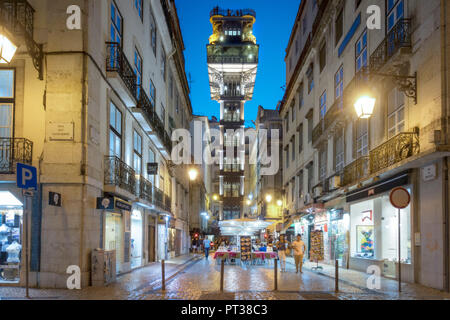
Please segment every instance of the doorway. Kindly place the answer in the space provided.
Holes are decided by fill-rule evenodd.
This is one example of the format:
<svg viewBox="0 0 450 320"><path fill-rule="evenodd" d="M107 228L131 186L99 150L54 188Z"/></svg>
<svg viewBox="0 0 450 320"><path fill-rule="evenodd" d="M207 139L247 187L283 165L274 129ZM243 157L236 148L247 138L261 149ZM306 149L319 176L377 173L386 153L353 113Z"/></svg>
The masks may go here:
<svg viewBox="0 0 450 320"><path fill-rule="evenodd" d="M150 262L154 262L156 261L155 256L155 226L148 225L148 253L149 255L148 260L149 264Z"/></svg>
<svg viewBox="0 0 450 320"><path fill-rule="evenodd" d="M105 242L105 249L109 251L110 250L116 250L116 272L117 274L123 271L122 269L123 249L123 236L122 215L115 213L107 213L106 219Z"/></svg>

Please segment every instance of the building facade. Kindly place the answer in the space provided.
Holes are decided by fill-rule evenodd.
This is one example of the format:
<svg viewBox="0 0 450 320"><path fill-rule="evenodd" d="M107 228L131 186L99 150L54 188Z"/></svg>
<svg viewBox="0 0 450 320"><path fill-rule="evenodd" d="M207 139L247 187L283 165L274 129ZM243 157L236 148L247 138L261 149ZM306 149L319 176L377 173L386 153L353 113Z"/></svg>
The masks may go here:
<svg viewBox="0 0 450 320"><path fill-rule="evenodd" d="M115 251L115 272L122 273L155 261L189 252L189 180L182 169L172 165L170 159L172 146L171 133L176 128L188 128L192 117L188 86L184 70L183 43L174 2L169 0L53 1L17 1L1 1L0 12L9 18L0 22L19 49L10 64L0 64L2 121L0 163L1 194L0 209L7 248L15 243L22 246L20 261L8 263L8 255L2 254L1 278L24 285L24 250L30 250L31 286L65 288L68 275L65 270L71 265L80 267L82 288L91 284L91 253L98 248ZM28 206L32 208L29 243L25 243L21 230L25 201L15 182L16 162L37 166L38 188ZM66 23L68 5L77 5L81 10L81 29L68 30ZM9 22L27 31L18 34ZM54 200L60 198L60 206L54 206ZM23 15L12 15L18 9Z"/></svg>
<svg viewBox="0 0 450 320"><path fill-rule="evenodd" d="M439 289L449 289L448 168L448 47L449 35L445 27L450 13L446 1L389 0L371 1L311 1L301 2L286 52L287 88L279 111L283 121L283 182L285 193L286 228L295 228L295 233L302 233L309 248L309 233L314 230L323 230L324 260L333 264L336 259L344 267L365 271L371 266L379 266L382 276L397 278L400 257L403 280ZM389 202L389 190L399 186L405 187L411 193L411 204L399 212ZM361 97L376 103L369 114L356 114L354 107ZM367 9L373 4L381 11L380 25L374 27L373 12Z"/></svg>
<svg viewBox="0 0 450 320"><path fill-rule="evenodd" d="M252 34L256 16L255 12L249 9L241 10L223 10L217 7L210 12L210 19L213 29L207 48L207 53L211 98L220 103L220 118L219 125L221 132L221 147L218 155L220 159L219 170L219 192L221 207L221 215L220 220L238 219L243 216L245 187L245 143L244 120L244 103L252 99L258 63L259 47L256 43L256 39Z"/></svg>

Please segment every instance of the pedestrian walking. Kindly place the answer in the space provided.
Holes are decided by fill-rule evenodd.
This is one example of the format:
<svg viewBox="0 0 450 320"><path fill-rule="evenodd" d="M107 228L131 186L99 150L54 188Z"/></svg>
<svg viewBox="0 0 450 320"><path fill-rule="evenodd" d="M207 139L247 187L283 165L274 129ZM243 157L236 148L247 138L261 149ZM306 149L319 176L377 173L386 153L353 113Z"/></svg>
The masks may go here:
<svg viewBox="0 0 450 320"><path fill-rule="evenodd" d="M278 257L280 261L280 264L281 272L286 272L286 252L288 244L286 240L285 239L285 235L280 235L280 239L277 243L276 246L278 254Z"/></svg>
<svg viewBox="0 0 450 320"><path fill-rule="evenodd" d="M305 243L302 240L302 238L300 234L298 234L296 240L292 243L292 247L294 250L294 257L296 268L296 273L299 273L297 272L303 273L302 270L304 254L306 247Z"/></svg>
<svg viewBox="0 0 450 320"><path fill-rule="evenodd" d="M205 257L208 261L210 246L211 242L206 237L203 241L204 250L205 254Z"/></svg>

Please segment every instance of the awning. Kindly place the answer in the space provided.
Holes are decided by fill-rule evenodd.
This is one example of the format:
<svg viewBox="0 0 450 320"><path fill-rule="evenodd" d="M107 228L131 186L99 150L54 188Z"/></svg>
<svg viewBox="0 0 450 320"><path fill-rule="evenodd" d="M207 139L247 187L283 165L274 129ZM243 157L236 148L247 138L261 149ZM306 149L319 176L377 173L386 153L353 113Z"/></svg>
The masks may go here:
<svg viewBox="0 0 450 320"><path fill-rule="evenodd" d="M237 235L250 236L264 229L266 229L275 222L269 221L260 220L252 219L235 219L233 220L225 220L219 222L219 226L221 233L221 235L226 236L235 236Z"/></svg>
<svg viewBox="0 0 450 320"><path fill-rule="evenodd" d="M21 207L23 206L22 202L17 199L11 192L7 191L0 191L0 207Z"/></svg>

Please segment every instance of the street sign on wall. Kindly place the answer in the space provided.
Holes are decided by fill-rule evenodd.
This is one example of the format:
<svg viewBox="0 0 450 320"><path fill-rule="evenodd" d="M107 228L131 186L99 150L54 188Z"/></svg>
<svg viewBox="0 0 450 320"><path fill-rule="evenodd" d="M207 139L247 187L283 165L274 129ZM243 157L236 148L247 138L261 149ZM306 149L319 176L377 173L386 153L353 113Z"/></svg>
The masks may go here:
<svg viewBox="0 0 450 320"><path fill-rule="evenodd" d="M26 189L28 190L30 189L37 190L37 170L35 167L28 165L20 163L17 163L16 174L17 187L22 189Z"/></svg>
<svg viewBox="0 0 450 320"><path fill-rule="evenodd" d="M409 192L405 188L401 187L396 187L398 188L394 188L390 193L390 196L389 196L391 204L396 208L399 209L405 209L410 203L411 198Z"/></svg>

